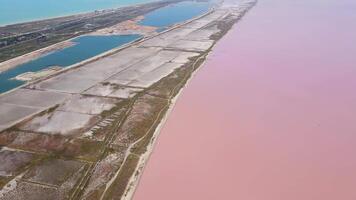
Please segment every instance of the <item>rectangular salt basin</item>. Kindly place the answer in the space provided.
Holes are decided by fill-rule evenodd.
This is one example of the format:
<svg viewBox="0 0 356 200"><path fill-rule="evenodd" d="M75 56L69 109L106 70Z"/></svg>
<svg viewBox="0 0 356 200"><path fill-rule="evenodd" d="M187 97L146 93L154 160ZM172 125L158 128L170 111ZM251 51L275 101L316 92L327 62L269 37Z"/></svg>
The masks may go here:
<svg viewBox="0 0 356 200"><path fill-rule="evenodd" d="M58 111L53 111L55 112L45 114L40 116L37 116L33 119L21 126L20 129L30 131L41 132L49 134L53 134L70 135L80 132L84 129L87 129L94 124L96 120L97 122L97 118L91 115L78 113Z"/></svg>
<svg viewBox="0 0 356 200"><path fill-rule="evenodd" d="M203 52L207 50L213 45L214 41L212 40L197 41L189 40L180 40L167 46L172 49L178 49L188 51L192 51Z"/></svg>
<svg viewBox="0 0 356 200"><path fill-rule="evenodd" d="M184 64L176 63L166 63L152 71L145 74L133 81L128 84L130 86L139 87L143 87L145 88L150 86L171 73L176 69L182 66Z"/></svg>
<svg viewBox="0 0 356 200"><path fill-rule="evenodd" d="M111 98L100 97L88 96L79 95L75 95L70 99L68 100L64 103L58 108L59 111L72 112L84 114L95 115L101 114L104 111L110 110L112 108L118 103L120 102L120 100Z"/></svg>
<svg viewBox="0 0 356 200"><path fill-rule="evenodd" d="M141 46L146 47L165 47L174 42L184 37L195 30L196 29L188 28L180 28L178 29L172 30L164 34L153 38L142 43Z"/></svg>
<svg viewBox="0 0 356 200"><path fill-rule="evenodd" d="M144 74L151 71L155 69L163 64L168 62L179 56L180 52L174 51L169 51L163 50L153 56L143 60L142 61L135 64L129 68L121 72L107 80L108 82L117 84L121 85L125 85L134 80L138 78Z"/></svg>
<svg viewBox="0 0 356 200"><path fill-rule="evenodd" d="M70 95L68 94L59 93L55 92L45 91L26 89L19 89L17 90L13 90L15 91L0 96L0 102L5 103L27 106L32 107L37 107L44 108L53 106L56 104L63 102L65 99L70 97Z"/></svg>
<svg viewBox="0 0 356 200"><path fill-rule="evenodd" d="M40 108L30 107L18 105L8 104L4 103L0 103L0 111L1 115L0 120L0 130L7 128L19 121L27 117L40 111L41 110Z"/></svg>
<svg viewBox="0 0 356 200"><path fill-rule="evenodd" d="M139 92L143 90L144 89L128 87L121 86L114 84L107 83L103 84L104 83L99 83L85 92L84 94L100 96L107 97L120 98L124 99L131 98L137 94Z"/></svg>

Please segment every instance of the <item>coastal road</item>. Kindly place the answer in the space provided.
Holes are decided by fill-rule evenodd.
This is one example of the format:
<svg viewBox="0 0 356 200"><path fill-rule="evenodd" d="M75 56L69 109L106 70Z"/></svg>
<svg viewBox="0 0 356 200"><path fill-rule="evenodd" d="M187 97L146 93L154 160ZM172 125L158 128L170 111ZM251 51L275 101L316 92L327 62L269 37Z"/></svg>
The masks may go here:
<svg viewBox="0 0 356 200"><path fill-rule="evenodd" d="M162 132L136 192L134 200L227 199L262 200L356 200L356 159L355 155L356 139L356 92L356 56L355 36L356 32L356 2L351 0L330 1L314 0L261 0L247 15L214 49L207 62L192 80L179 99Z"/></svg>

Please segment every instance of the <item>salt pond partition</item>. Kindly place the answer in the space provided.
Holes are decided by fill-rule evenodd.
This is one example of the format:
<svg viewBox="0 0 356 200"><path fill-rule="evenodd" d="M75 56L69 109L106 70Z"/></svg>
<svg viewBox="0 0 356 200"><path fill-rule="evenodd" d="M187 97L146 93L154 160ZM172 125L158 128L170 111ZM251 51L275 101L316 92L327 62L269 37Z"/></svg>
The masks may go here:
<svg viewBox="0 0 356 200"><path fill-rule="evenodd" d="M23 85L25 82L11 79L18 75L22 74L26 72L36 72L47 68L53 66L66 67L82 61L114 48L118 47L133 41L141 37L140 35L113 35L111 36L84 36L76 38L72 40L75 44L75 45L56 51L34 60L18 66L17 67L4 72L0 73L0 93L8 91L19 86Z"/></svg>

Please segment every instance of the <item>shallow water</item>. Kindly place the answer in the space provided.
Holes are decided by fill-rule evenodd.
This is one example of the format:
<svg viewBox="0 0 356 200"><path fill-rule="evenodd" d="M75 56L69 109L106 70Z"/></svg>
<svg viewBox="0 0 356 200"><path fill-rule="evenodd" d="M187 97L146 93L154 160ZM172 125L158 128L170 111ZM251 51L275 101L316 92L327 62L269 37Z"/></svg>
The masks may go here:
<svg viewBox="0 0 356 200"><path fill-rule="evenodd" d="M354 44L356 32L356 2L351 0L330 1L312 0L262 0L218 44L205 65L192 80L181 96L163 129L157 144L143 175L135 195L135 200L228 199L259 200L356 200L356 159L355 155L356 139L356 95L354 91L356 87L356 48Z"/></svg>
<svg viewBox="0 0 356 200"><path fill-rule="evenodd" d="M15 68L11 69L0 74L0 93L7 91L24 84L24 82L15 80L10 80L20 74L31 71L31 72L35 72L53 66L58 66L65 67L82 61L114 48L130 42L142 36L138 35L123 35L119 36L83 36L72 40L76 45L56 51L24 64L20 65Z"/></svg>
<svg viewBox="0 0 356 200"><path fill-rule="evenodd" d="M31 21L33 20L49 18L80 13L93 11L97 10L117 8L119 7L141 3L145 3L155 1L153 0L62 0L58 1L54 0L0 0L0 25Z"/></svg>

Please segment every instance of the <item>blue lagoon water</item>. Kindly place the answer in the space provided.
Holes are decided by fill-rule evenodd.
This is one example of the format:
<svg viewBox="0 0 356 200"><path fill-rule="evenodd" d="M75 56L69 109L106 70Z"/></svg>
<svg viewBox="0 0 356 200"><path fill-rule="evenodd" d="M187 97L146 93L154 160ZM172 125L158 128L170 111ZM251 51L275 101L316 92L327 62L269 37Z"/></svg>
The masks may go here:
<svg viewBox="0 0 356 200"><path fill-rule="evenodd" d="M211 8L212 4L211 2L186 1L167 6L156 10L152 12L145 15L145 19L140 22L141 25L160 27L162 31L162 29L166 28L171 25L185 21L202 14L206 12Z"/></svg>
<svg viewBox="0 0 356 200"><path fill-rule="evenodd" d="M49 18L80 13L93 11L98 10L116 8L124 6L136 4L141 3L145 3L155 1L153 0L0 0L0 25L10 24L35 20Z"/></svg>
<svg viewBox="0 0 356 200"><path fill-rule="evenodd" d="M27 72L34 72L39 71L52 66L58 66L65 67L77 63L94 56L114 48L130 42L135 40L141 37L140 35L115 35L113 36L84 36L71 40L76 43L75 45L49 54L32 61L26 63L4 72L0 73L0 93L7 91L24 84L24 82L15 80L10 80L20 74Z"/></svg>

